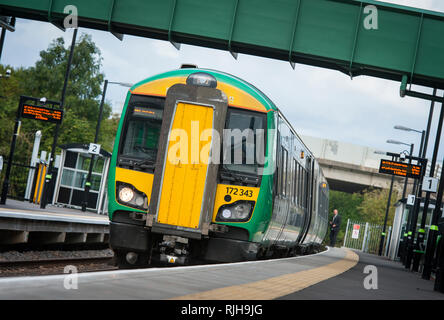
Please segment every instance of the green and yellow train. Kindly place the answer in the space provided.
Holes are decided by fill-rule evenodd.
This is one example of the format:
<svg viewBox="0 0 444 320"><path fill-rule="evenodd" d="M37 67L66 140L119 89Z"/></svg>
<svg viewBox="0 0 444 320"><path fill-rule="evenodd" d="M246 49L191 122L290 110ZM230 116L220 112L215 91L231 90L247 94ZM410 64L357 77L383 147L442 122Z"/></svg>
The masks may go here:
<svg viewBox="0 0 444 320"><path fill-rule="evenodd" d="M326 235L328 222L328 184L317 161L279 110L268 97L248 82L223 72L187 67L151 77L133 86L128 93L117 132L108 179L109 216L110 220L110 243L121 267L150 265L154 261L179 264L185 264L191 261L214 261L225 262L251 260L272 257L291 256L301 251L310 252L317 250Z"/></svg>

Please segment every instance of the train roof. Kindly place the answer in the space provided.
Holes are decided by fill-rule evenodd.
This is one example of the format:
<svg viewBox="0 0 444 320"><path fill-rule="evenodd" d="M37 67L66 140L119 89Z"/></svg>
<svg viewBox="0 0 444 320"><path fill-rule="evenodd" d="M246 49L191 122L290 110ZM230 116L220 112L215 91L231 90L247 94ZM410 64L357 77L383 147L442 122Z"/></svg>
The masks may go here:
<svg viewBox="0 0 444 320"><path fill-rule="evenodd" d="M163 73L150 77L135 84L130 90L133 93L137 93L137 89L150 82L168 78L180 78L180 82L185 83L186 78L192 73L201 72L205 72L214 76L218 82L218 89L222 83L236 88L244 92L260 103L263 107L265 112L278 110L277 106L272 102L270 98L252 84L242 79L230 74L216 70L200 68L184 68Z"/></svg>
<svg viewBox="0 0 444 320"><path fill-rule="evenodd" d="M279 109L266 94L250 83L234 75L220 71L211 69L199 68L181 68L152 76L137 83L130 88L131 93L138 94L148 94L143 91L143 87L150 83L165 80L169 78L175 83L185 83L186 79L190 74L200 72L205 72L214 76L218 82L218 87L216 88L223 90L223 84L236 88L244 92L250 96L261 105L263 109L261 112L278 111L288 124L293 132L305 147L307 152L314 158L313 154L303 141L291 124ZM166 94L167 87L164 87L165 94L160 94L161 96Z"/></svg>

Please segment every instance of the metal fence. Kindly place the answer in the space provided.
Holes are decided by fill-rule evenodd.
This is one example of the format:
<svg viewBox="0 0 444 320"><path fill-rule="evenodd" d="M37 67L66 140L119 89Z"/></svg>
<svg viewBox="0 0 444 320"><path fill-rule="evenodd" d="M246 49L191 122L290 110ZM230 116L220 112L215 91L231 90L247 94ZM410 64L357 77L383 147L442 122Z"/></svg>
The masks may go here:
<svg viewBox="0 0 444 320"><path fill-rule="evenodd" d="M348 248L360 250L364 252L374 254L378 254L380 241L383 230L383 226L364 222L353 221L348 218L347 225L344 240L343 246ZM384 255L387 255L388 249L388 244L390 243L391 231L391 227L388 227L386 234L383 250Z"/></svg>
<svg viewBox="0 0 444 320"><path fill-rule="evenodd" d="M36 167L33 167L25 164L17 163L12 163L9 181L8 198L11 198L19 200L28 200L25 193L28 184L33 181ZM5 170L6 164L4 164L3 169L0 173L0 181L3 182L5 174L6 168ZM30 178L32 180L29 182Z"/></svg>

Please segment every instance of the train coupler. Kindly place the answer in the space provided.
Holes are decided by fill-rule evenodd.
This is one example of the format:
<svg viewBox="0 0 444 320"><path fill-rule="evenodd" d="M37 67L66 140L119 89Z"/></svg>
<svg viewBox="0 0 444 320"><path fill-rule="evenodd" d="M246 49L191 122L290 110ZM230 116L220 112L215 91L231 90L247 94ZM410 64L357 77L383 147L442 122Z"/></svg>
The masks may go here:
<svg viewBox="0 0 444 320"><path fill-rule="evenodd" d="M189 242L187 238L183 238L178 236L163 235L163 241L159 244L160 256L160 262L165 263L172 265L186 265L189 261L188 257L190 252L189 247Z"/></svg>

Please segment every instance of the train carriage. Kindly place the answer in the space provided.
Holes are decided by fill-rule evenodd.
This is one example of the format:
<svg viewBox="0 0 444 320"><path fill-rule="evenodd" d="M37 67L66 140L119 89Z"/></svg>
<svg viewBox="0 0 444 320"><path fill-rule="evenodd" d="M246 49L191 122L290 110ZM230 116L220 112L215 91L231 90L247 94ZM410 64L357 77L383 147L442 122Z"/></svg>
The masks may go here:
<svg viewBox="0 0 444 320"><path fill-rule="evenodd" d="M119 125L112 156L108 180L110 231L110 242L120 266L147 265L158 259L166 263L184 264L194 260L220 261L225 262L251 260L274 256L289 256L299 251L310 252L319 247L327 232L328 200L328 185L316 160L280 111L267 96L246 81L222 72L188 67L154 76L135 85L129 90Z"/></svg>

